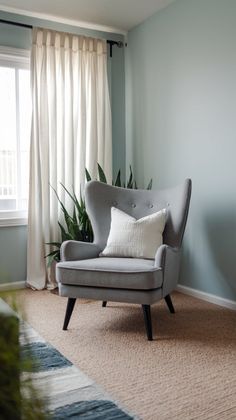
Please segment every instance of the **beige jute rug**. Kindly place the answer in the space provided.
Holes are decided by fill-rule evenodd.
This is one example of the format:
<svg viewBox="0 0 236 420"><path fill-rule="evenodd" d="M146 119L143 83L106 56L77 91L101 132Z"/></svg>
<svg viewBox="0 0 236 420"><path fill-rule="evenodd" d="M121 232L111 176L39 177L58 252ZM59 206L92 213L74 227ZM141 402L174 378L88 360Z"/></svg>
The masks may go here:
<svg viewBox="0 0 236 420"><path fill-rule="evenodd" d="M107 308L102 308L100 301L77 301L71 320L68 331L61 331L67 300L47 291L34 292L28 289L18 293L19 299L23 304L27 320L40 334L71 361L92 378L116 399L142 419L147 420L210 420L236 420L236 312L177 293L172 296L176 311L174 315L169 313L164 301L152 307L152 314L154 334L154 341L149 343L146 339L141 306L108 302Z"/></svg>

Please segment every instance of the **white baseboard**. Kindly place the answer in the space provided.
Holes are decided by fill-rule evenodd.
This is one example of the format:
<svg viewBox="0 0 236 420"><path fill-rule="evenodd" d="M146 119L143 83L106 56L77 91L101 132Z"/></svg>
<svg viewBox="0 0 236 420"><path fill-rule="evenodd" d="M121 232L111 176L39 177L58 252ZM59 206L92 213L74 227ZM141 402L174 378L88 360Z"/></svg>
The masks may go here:
<svg viewBox="0 0 236 420"><path fill-rule="evenodd" d="M221 306L225 307L232 310L236 310L236 301L233 301L228 299L222 298L213 294L208 293L197 290L186 286L180 285L178 285L176 289L178 291L184 294L189 295L208 302Z"/></svg>
<svg viewBox="0 0 236 420"><path fill-rule="evenodd" d="M0 284L0 291L4 291L15 290L22 289L26 287L26 282L24 281L21 281L17 282L13 282Z"/></svg>

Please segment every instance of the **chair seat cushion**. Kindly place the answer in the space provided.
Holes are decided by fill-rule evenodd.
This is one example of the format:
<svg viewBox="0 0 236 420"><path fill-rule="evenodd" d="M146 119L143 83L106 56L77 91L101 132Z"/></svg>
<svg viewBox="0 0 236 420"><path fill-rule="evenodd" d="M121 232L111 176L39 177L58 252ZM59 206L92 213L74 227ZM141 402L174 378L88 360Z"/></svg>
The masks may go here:
<svg viewBox="0 0 236 420"><path fill-rule="evenodd" d="M163 281L161 268L155 267L154 264L154 260L150 260L131 258L120 258L98 257L100 258L72 261L68 261L57 263L56 272L57 281L63 284L72 285L98 287L122 289L147 290L159 288L161 287Z"/></svg>

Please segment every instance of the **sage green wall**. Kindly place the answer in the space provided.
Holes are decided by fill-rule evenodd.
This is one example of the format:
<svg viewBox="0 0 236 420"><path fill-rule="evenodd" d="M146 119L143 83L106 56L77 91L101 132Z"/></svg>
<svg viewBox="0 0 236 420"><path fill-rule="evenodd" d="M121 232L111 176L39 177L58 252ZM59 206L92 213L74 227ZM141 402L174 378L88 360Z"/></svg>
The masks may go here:
<svg viewBox="0 0 236 420"><path fill-rule="evenodd" d="M193 179L193 191L189 219L184 244L184 252L180 280L181 284L236 301L236 127L236 0L177 0L173 4L153 16L129 33L126 61L127 77L127 162L133 161L139 183L146 182L152 176L154 180L154 187L170 187L182 182L187 176Z"/></svg>
<svg viewBox="0 0 236 420"><path fill-rule="evenodd" d="M124 61L124 50L113 46L113 57L108 59L108 64L112 111L113 137L113 167L115 175L120 167L124 177L125 175L125 84ZM27 230L26 226L21 226L17 227L0 227L0 283L22 281L26 280L26 256ZM57 23L4 12L0 12L0 18L2 19L19 21L23 23L74 33L114 40L119 40L123 41L123 35L88 30ZM0 45L19 48L30 49L31 43L31 31L27 29L0 23Z"/></svg>

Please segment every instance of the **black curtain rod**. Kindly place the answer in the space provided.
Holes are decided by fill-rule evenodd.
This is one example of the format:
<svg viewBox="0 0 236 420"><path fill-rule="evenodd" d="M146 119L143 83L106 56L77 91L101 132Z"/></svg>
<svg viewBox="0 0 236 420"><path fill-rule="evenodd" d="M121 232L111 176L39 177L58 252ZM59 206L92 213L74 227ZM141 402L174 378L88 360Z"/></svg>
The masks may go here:
<svg viewBox="0 0 236 420"><path fill-rule="evenodd" d="M31 29L34 27L31 25L18 22L11 21L2 19L0 19L0 23L2 23L11 25L26 28ZM122 48L124 44L120 41L106 40L107 44L109 44L109 49L110 57L112 57L112 48L115 44L118 48Z"/></svg>

